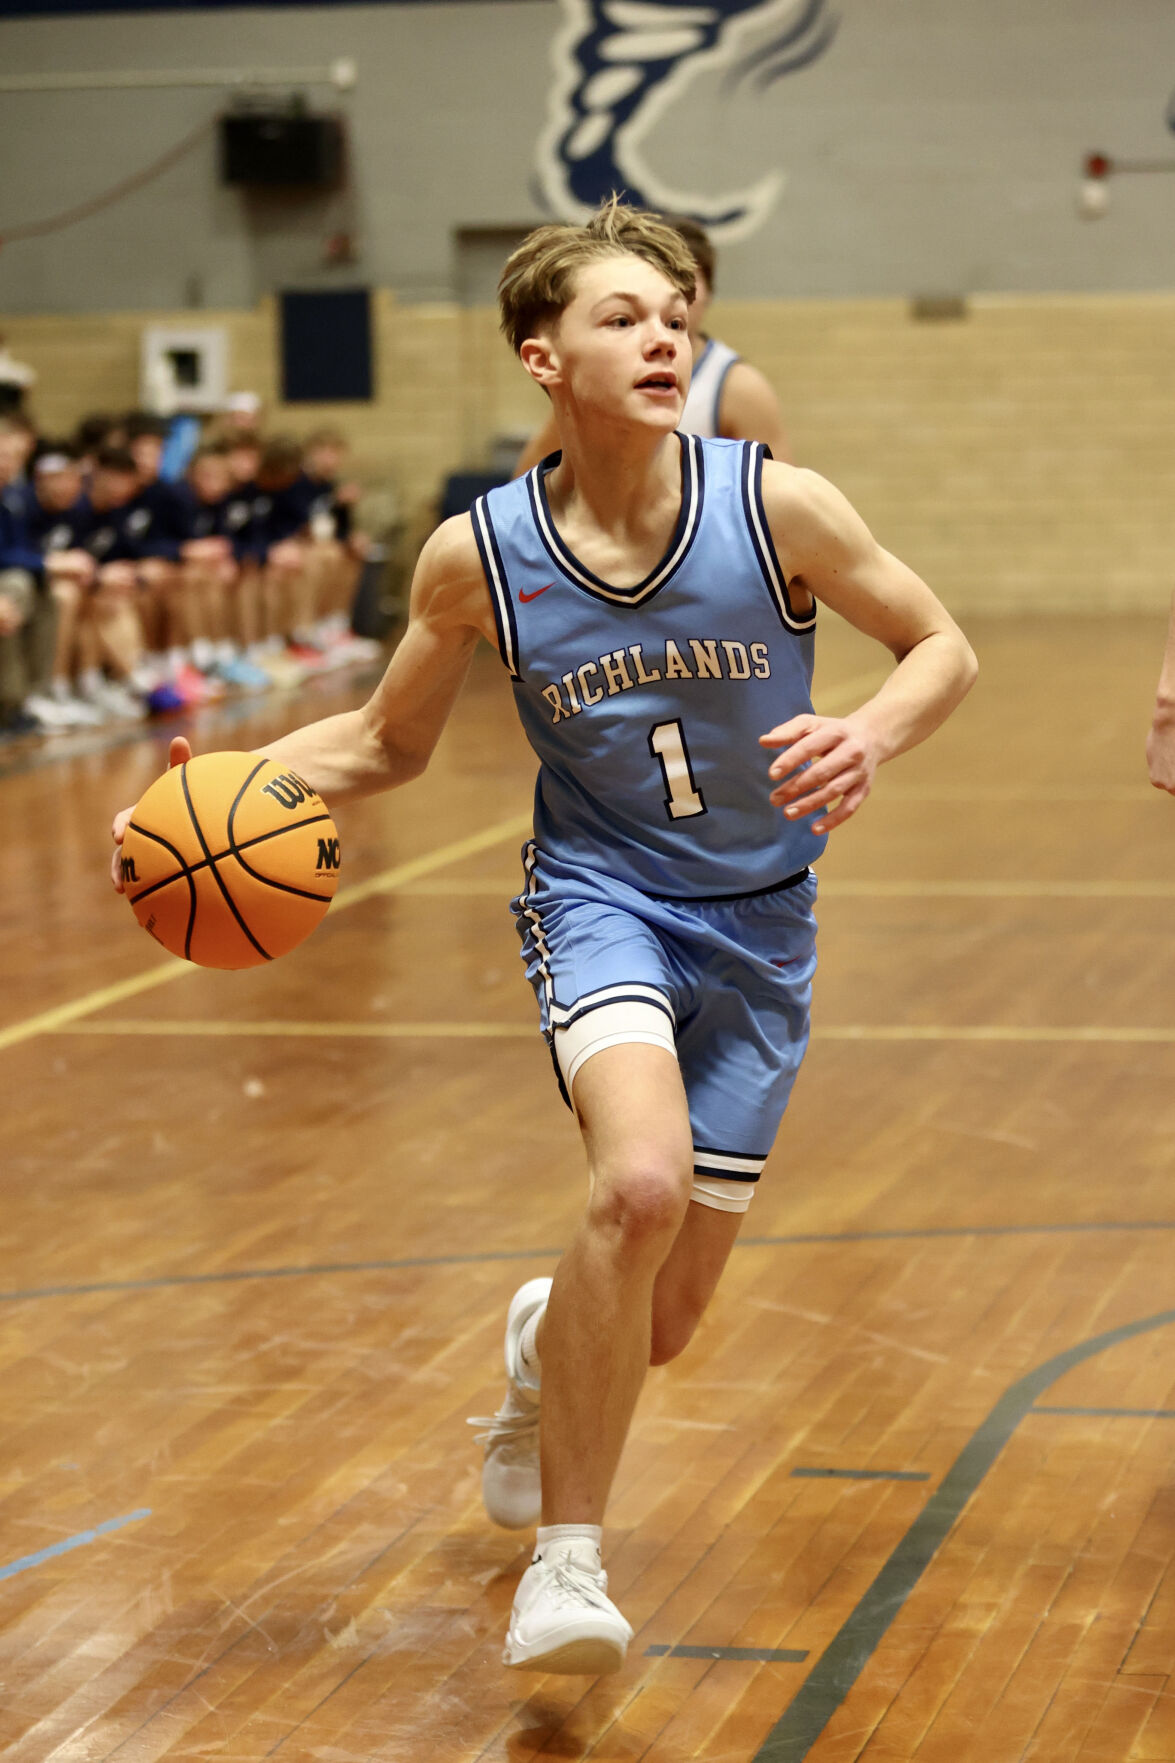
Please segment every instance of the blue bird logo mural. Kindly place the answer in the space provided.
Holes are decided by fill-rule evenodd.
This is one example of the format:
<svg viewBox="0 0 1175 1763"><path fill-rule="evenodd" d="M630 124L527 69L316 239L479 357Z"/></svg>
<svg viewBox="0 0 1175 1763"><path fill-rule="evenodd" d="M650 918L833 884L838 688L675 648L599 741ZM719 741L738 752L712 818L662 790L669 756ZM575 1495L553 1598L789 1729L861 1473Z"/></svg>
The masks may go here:
<svg viewBox="0 0 1175 1763"><path fill-rule="evenodd" d="M719 239L744 235L759 226L784 182L779 172L769 172L745 190L717 196L671 188L646 165L639 149L654 123L704 67L727 66L730 86L748 83L760 91L817 60L831 45L839 23L824 0L710 0L702 5L684 0L560 0L566 21L554 44L556 80L539 156L539 181L546 204L564 219L583 219L615 189L640 206L691 214ZM750 33L777 27L751 54L744 51Z"/></svg>

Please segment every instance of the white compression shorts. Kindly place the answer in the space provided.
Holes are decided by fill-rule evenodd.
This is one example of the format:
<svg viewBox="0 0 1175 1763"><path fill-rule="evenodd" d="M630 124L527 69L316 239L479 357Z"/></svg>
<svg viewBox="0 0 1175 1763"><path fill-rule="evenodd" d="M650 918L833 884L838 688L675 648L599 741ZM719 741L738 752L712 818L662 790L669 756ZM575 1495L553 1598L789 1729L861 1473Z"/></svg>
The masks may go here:
<svg viewBox="0 0 1175 1763"><path fill-rule="evenodd" d="M554 1029L554 1049L567 1094L571 1097L574 1080L584 1063L597 1053L613 1046L638 1043L661 1047L677 1059L672 1022L666 1012L655 1005L634 999L604 1004L581 1015L567 1026ZM695 1174L691 1195L693 1201L714 1210L741 1214L748 1209L756 1184Z"/></svg>

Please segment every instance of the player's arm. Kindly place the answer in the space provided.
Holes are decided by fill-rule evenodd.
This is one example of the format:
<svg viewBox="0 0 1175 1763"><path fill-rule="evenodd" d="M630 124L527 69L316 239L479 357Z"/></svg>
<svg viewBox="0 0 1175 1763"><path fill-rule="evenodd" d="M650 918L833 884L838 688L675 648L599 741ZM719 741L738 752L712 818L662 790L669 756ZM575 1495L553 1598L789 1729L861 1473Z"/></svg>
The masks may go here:
<svg viewBox="0 0 1175 1763"><path fill-rule="evenodd" d="M722 386L719 411L719 431L724 438L761 441L766 443L775 461L788 462L791 458L791 450L779 400L773 388L762 373L744 361L737 361L729 368Z"/></svg>
<svg viewBox="0 0 1175 1763"><path fill-rule="evenodd" d="M426 766L463 683L490 604L469 517L459 516L445 522L426 542L413 577L407 628L368 704L302 728L264 747L266 756L291 769L334 807L338 802L398 786L421 774Z"/></svg>
<svg viewBox="0 0 1175 1763"><path fill-rule="evenodd" d="M807 591L892 652L898 664L877 693L851 715L841 718L804 714L767 733L761 743L780 752L768 770L776 786L770 798L791 818L820 812L813 830L828 831L846 821L867 798L876 767L923 741L955 710L976 678L978 662L954 620L916 573L882 548L842 494L816 474L767 463L763 477L764 504L788 587L797 594Z"/></svg>
<svg viewBox="0 0 1175 1763"><path fill-rule="evenodd" d="M469 517L462 515L444 523L424 546L413 580L408 626L375 692L363 708L325 718L265 745L264 754L297 774L332 805L405 783L424 771L463 682L480 634L492 635L488 596ZM111 874L117 891L123 890L117 850L134 809L117 814L111 831L116 845ZM174 766L190 757L188 742L179 736L171 742L169 763Z"/></svg>
<svg viewBox="0 0 1175 1763"><path fill-rule="evenodd" d="M1150 779L1154 787L1175 794L1175 596L1173 594L1165 648L1152 721L1146 744L1146 754Z"/></svg>
<svg viewBox="0 0 1175 1763"><path fill-rule="evenodd" d="M515 465L513 475L517 479L550 454L561 449L561 441L558 428L552 414L540 429L536 431L524 448Z"/></svg>

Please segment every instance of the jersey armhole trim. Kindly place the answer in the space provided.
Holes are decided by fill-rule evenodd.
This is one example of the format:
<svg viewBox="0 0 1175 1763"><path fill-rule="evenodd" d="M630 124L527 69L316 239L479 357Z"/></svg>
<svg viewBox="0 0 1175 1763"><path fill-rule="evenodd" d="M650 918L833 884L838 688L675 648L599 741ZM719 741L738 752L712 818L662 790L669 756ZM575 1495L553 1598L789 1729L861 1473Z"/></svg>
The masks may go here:
<svg viewBox="0 0 1175 1763"><path fill-rule="evenodd" d="M512 678L519 679L517 628L508 583L486 497L476 499L471 512L473 528L491 600L501 657Z"/></svg>
<svg viewBox="0 0 1175 1763"><path fill-rule="evenodd" d="M765 511L762 495L762 474L764 459L770 452L761 442L748 442L745 446L741 478L743 506L752 543L765 582L782 623L792 632L801 633L812 630L816 622L816 608L805 614L799 614L792 607L785 577L776 553Z"/></svg>

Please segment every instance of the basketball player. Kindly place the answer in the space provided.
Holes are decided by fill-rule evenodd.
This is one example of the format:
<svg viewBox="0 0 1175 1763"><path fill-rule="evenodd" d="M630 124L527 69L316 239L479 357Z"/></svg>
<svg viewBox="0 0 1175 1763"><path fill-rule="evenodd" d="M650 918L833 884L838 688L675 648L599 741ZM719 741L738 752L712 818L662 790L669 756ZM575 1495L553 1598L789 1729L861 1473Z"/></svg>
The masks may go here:
<svg viewBox="0 0 1175 1763"><path fill-rule="evenodd" d="M1166 642L1151 727L1146 744L1146 752L1150 781L1154 787L1175 794L1175 595L1173 595L1169 618Z"/></svg>
<svg viewBox="0 0 1175 1763"><path fill-rule="evenodd" d="M879 546L841 495L816 475L765 460L762 445L676 433L689 381L694 264L678 234L656 217L610 203L585 226L542 226L509 259L500 288L503 326L525 368L553 399L562 453L439 527L420 555L406 633L368 705L300 729L266 749L333 803L405 782L424 770L482 635L498 649L541 764L522 895L513 906L547 1041L583 1136L589 1170L588 1205L552 1280L530 1280L512 1299L506 1327L507 1399L488 1425L482 1487L491 1518L514 1528L543 1520L509 1620L505 1662L533 1670L596 1674L621 1665L632 1630L608 1596L600 1552L605 1505L646 1370L681 1353L714 1291L767 1156L806 1045L815 937L813 860L868 796L876 767L929 736L968 691L976 663L963 636L920 578ZM898 664L874 697L843 719L813 714L809 692L817 599L892 650Z"/></svg>
<svg viewBox="0 0 1175 1763"><path fill-rule="evenodd" d="M706 334L704 326L715 284L716 254L707 232L689 217L663 216L684 241L694 261L695 295L689 306L689 337L692 354L692 372L678 430L700 436L762 441L776 460L787 461L791 456L779 400L763 373L741 359L732 347ZM515 468L515 476L522 475L559 448L560 440L554 412L525 448Z"/></svg>

